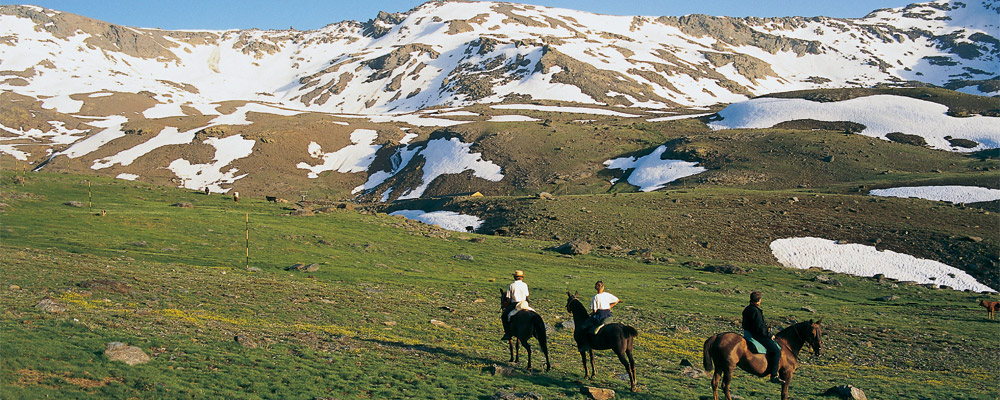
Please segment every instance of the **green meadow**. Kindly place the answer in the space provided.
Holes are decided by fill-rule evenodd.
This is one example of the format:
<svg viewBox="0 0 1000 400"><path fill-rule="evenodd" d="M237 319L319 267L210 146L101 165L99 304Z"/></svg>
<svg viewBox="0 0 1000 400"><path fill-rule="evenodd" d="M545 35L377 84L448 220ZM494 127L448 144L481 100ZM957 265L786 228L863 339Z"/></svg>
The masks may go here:
<svg viewBox="0 0 1000 400"><path fill-rule="evenodd" d="M711 334L739 330L739 317L751 290L763 290L765 315L774 327L823 317L823 348L819 356L804 351L790 391L794 399L819 399L831 387L850 384L863 389L869 399L996 399L998 394L1000 320L988 320L978 301L992 296L887 282L815 270L798 270L712 258L710 251L688 256L658 252L651 258L601 250L582 256L566 257L548 249L563 242L452 232L380 213L340 209L312 216L290 216L290 206L247 197L235 205L230 198L103 177L30 172L22 184L9 168L0 175L0 306L0 397L12 399L59 398L259 398L279 399L430 398L486 399L501 398L583 399L582 385L612 389L623 399L696 399L711 396L710 376L700 375L702 342ZM611 352L597 352L597 379L582 383L583 369L569 329L563 328L567 290L589 297L598 278L625 303L615 308L615 318L639 330L635 345L639 392L629 392L624 369ZM526 371L524 348L520 364L511 365L498 320L499 294L516 268L526 271L533 306L552 327L549 336L552 370L545 373L542 353L534 346L534 371ZM738 370L732 392L744 399L779 399L779 387ZM152 360L132 366L108 358L103 351L111 341L140 347ZM705 265L741 266L748 274L730 275L704 271ZM63 312L47 312L35 306L45 298L66 306ZM315 272L285 270L295 263L319 264ZM654 202L668 193L631 194ZM511 373L494 375L495 366L515 367ZM686 359L697 369L681 366Z"/></svg>

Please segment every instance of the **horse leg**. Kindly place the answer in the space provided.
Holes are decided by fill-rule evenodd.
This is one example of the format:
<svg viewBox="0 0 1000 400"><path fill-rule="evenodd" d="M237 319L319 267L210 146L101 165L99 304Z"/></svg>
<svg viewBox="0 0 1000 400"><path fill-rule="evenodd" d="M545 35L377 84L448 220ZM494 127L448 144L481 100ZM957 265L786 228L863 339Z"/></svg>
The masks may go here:
<svg viewBox="0 0 1000 400"><path fill-rule="evenodd" d="M633 372L630 366L629 361L624 351L616 348L615 352L618 357L620 362L626 369L627 373L629 376L630 390L634 392L635 390L635 384L634 379Z"/></svg>
<svg viewBox="0 0 1000 400"><path fill-rule="evenodd" d="M590 349L590 380L595 380L593 379L597 377L597 370L594 366L594 349Z"/></svg>
<svg viewBox="0 0 1000 400"><path fill-rule="evenodd" d="M630 340L629 345L626 349L626 353L629 363L629 369L631 384L631 390L634 392L637 386L637 375L635 369L635 362L633 358L632 353L631 341Z"/></svg>
<svg viewBox="0 0 1000 400"><path fill-rule="evenodd" d="M507 361L510 362L514 362L515 360L514 345L513 341L514 339L513 338L509 340L508 341L510 357L511 358Z"/></svg>
<svg viewBox="0 0 1000 400"><path fill-rule="evenodd" d="M532 354L531 347L526 338L524 341L523 339L523 345L526 350L528 356L527 367L529 374L532 372Z"/></svg>
<svg viewBox="0 0 1000 400"><path fill-rule="evenodd" d="M515 351L515 361L514 359L515 364L520 362L519 361L519 352L521 345L520 340L516 339L514 339Z"/></svg>
<svg viewBox="0 0 1000 400"><path fill-rule="evenodd" d="M722 385L724 393L726 400L733 400L730 392L730 384L732 379L733 371L734 366L729 366L724 372L723 380L722 381Z"/></svg>
<svg viewBox="0 0 1000 400"><path fill-rule="evenodd" d="M589 374L587 363L587 355L586 351L581 350L580 353L582 358L582 362L585 374L584 379L588 379L588 372Z"/></svg>
<svg viewBox="0 0 1000 400"><path fill-rule="evenodd" d="M794 372L788 372L782 374L782 378L784 381L781 391L782 400L787 400L790 383L792 376Z"/></svg>
<svg viewBox="0 0 1000 400"><path fill-rule="evenodd" d="M547 346L547 339L543 331L542 333L535 336L539 343L539 347L540 347L545 357L546 367L545 372L549 371L550 367L548 351Z"/></svg>
<svg viewBox="0 0 1000 400"><path fill-rule="evenodd" d="M719 400L718 395L718 390L720 379L722 376L722 371L718 369L713 374L712 384L713 394L714 400Z"/></svg>

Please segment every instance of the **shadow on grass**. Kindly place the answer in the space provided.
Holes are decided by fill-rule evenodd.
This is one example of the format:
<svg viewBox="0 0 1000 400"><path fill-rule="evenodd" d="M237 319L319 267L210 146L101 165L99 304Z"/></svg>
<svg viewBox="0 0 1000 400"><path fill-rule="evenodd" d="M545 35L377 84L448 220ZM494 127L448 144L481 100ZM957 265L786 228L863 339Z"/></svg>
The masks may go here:
<svg viewBox="0 0 1000 400"><path fill-rule="evenodd" d="M454 364L471 364L507 366L511 363L480 357L471 356L467 354L439 347L424 345L412 345L394 341L358 338L358 341L365 342L384 347L391 347L406 351L419 352L441 357L449 363ZM567 394L578 393L579 384L550 376L551 372L528 372L525 368L514 367L517 373L505 375L506 378L519 379L534 385L563 388ZM533 371L542 371L544 367L544 356L539 349L533 349L533 361L536 365ZM496 396L481 396L480 399L490 399ZM485 367L480 373L489 373ZM536 367L541 364L542 370ZM521 363L527 363L525 358Z"/></svg>

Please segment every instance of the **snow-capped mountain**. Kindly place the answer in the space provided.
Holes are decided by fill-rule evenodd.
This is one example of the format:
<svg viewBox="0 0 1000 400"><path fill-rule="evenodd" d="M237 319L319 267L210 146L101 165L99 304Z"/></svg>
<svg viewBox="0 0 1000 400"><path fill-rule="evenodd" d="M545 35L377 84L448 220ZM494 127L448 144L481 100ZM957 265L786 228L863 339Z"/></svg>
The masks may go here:
<svg viewBox="0 0 1000 400"><path fill-rule="evenodd" d="M694 114L767 93L795 90L852 87L936 85L978 95L1000 95L1000 1L938 1L876 11L859 20L818 17L761 18L613 16L511 3L446 1L429 2L405 13L383 13L364 23L345 21L311 31L171 31L121 26L34 6L0 5L0 156L71 170L97 171L126 179L139 179L224 192L246 176L270 182L268 191L295 192L335 173L338 188L378 200L421 197L439 176L466 176L486 187L506 179L504 185L529 185L547 177L526 178L534 168L480 141L481 134L441 134L422 127L447 127L473 122L545 121L520 114L537 111L591 115L659 122L679 117L662 113ZM930 144L944 149L952 145L943 137L973 140L966 150L996 147L996 133L990 130L973 137L962 137L963 132L935 132ZM901 129L881 126L868 134L879 137ZM590 176L589 170L553 173L559 176ZM476 112L457 108L489 104ZM622 154L608 154L591 167ZM511 139L492 134L488 138L497 142ZM732 120L717 126L739 127ZM638 186L656 188L662 181Z"/></svg>
<svg viewBox="0 0 1000 400"><path fill-rule="evenodd" d="M1000 93L995 84L982 83L997 77L1000 63L1000 2L992 1L940 1L876 11L862 19L806 18L733 18L692 15L680 17L623 17L509 3L473 2L429 2L406 13L383 14L365 23L341 22L313 31L168 31L120 26L33 6L3 6L0 10L0 54L3 89L45 100L47 106L69 113L79 112L82 102L69 99L72 94L107 92L152 92L157 106L143 111L147 118L178 114L183 106L201 111L205 105L230 100L264 101L312 111L362 113L412 111L432 106L496 102L512 97L651 107L670 105L694 106L733 102L771 92L824 87L867 86L917 81L988 95Z"/></svg>

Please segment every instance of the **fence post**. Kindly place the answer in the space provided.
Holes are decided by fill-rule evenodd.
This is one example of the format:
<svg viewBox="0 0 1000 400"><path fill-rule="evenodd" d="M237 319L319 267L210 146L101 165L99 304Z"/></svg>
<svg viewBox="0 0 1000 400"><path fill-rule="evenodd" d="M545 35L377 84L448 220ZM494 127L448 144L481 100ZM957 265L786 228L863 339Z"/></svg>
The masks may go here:
<svg viewBox="0 0 1000 400"><path fill-rule="evenodd" d="M246 265L246 269L250 270L249 269L249 215L250 214L246 213Z"/></svg>

